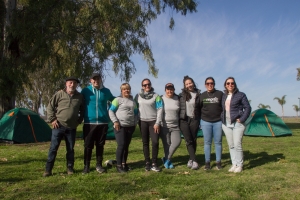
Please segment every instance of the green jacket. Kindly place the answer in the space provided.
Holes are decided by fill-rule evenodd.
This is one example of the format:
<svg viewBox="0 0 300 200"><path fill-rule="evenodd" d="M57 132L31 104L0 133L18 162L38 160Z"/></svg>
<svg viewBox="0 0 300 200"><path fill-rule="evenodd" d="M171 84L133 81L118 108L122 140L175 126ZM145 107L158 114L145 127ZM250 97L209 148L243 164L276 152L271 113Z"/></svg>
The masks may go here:
<svg viewBox="0 0 300 200"><path fill-rule="evenodd" d="M54 95L50 100L50 101L47 107L47 117L49 122L53 122L56 118L58 120L60 124L68 128L72 128L73 129L75 128L82 122L84 114L84 100L83 95L76 91L75 92L71 97L65 90L61 90L54 94Z"/></svg>

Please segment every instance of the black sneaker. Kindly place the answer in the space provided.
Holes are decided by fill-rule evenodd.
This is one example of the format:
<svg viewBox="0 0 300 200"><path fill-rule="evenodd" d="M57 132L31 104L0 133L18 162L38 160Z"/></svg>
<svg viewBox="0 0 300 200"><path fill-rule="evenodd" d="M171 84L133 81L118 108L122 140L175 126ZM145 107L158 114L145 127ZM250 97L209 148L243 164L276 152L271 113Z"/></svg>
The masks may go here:
<svg viewBox="0 0 300 200"><path fill-rule="evenodd" d="M123 166L123 170L127 172L132 170L131 169L127 164L126 164L121 165Z"/></svg>
<svg viewBox="0 0 300 200"><path fill-rule="evenodd" d="M221 162L216 162L216 168L217 170L221 170L222 169Z"/></svg>
<svg viewBox="0 0 300 200"><path fill-rule="evenodd" d="M126 172L123 168L122 166L116 166L117 171L120 173L126 173Z"/></svg>
<svg viewBox="0 0 300 200"><path fill-rule="evenodd" d="M83 170L82 173L82 174L86 174L90 172L90 167L86 165L85 165Z"/></svg>
<svg viewBox="0 0 300 200"><path fill-rule="evenodd" d="M104 169L101 165L97 165L96 167L96 171L101 174L102 173L104 173L106 171L105 168Z"/></svg>
<svg viewBox="0 0 300 200"><path fill-rule="evenodd" d="M74 170L73 167L68 167L67 170L67 174L69 175L73 175L74 174Z"/></svg>
<svg viewBox="0 0 300 200"><path fill-rule="evenodd" d="M160 169L156 164L152 164L151 170L156 172L160 172L161 171L161 167Z"/></svg>
<svg viewBox="0 0 300 200"><path fill-rule="evenodd" d="M150 171L151 170L151 166L150 163L146 163L145 167L145 171Z"/></svg>
<svg viewBox="0 0 300 200"><path fill-rule="evenodd" d="M211 169L210 162L206 162L205 165L204 170L210 170Z"/></svg>
<svg viewBox="0 0 300 200"><path fill-rule="evenodd" d="M43 177L53 176L52 175L52 171L46 171L43 173Z"/></svg>

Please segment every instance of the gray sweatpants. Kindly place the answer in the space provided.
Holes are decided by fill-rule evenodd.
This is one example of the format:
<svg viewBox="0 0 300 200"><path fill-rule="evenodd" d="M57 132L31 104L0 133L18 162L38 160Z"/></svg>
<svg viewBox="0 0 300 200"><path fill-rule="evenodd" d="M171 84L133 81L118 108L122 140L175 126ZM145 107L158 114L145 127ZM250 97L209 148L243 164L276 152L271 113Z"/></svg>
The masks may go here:
<svg viewBox="0 0 300 200"><path fill-rule="evenodd" d="M162 127L162 131L160 135L161 137L164 149L165 157L166 159L171 160L172 157L174 153L179 146L181 142L181 138L180 131L179 127L173 128Z"/></svg>

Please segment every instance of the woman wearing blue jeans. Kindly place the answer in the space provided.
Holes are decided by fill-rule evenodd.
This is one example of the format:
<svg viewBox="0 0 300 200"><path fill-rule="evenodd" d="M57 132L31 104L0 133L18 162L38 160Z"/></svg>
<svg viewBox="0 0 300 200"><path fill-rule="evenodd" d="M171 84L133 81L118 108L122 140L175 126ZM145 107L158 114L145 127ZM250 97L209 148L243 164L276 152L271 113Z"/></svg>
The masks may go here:
<svg viewBox="0 0 300 200"><path fill-rule="evenodd" d="M201 127L203 132L204 142L205 164L204 170L211 170L210 160L211 154L211 149L212 139L214 139L216 158L216 167L218 170L222 169L221 163L222 147L222 123L221 119L222 107L221 103L223 92L215 89L215 81L213 77L208 77L205 81L205 87L208 90L201 94L200 98L201 118Z"/></svg>
<svg viewBox="0 0 300 200"><path fill-rule="evenodd" d="M251 111L251 107L248 100L246 95L238 90L234 77L229 77L224 81L225 92L222 98L222 107L223 111L221 116L222 120L222 128L226 136L230 152L231 162L232 160L232 165L228 172L241 173L243 169L243 158L242 139L245 128L244 123L247 119Z"/></svg>

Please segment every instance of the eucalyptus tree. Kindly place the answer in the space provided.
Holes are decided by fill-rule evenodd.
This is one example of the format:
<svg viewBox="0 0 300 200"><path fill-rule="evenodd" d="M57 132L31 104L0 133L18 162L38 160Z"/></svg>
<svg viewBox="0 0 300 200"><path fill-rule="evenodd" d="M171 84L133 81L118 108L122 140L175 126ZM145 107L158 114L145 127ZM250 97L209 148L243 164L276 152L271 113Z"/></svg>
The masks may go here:
<svg viewBox="0 0 300 200"><path fill-rule="evenodd" d="M266 109L270 109L272 108L268 105L265 105L261 103L258 105L258 108Z"/></svg>
<svg viewBox="0 0 300 200"><path fill-rule="evenodd" d="M285 98L286 96L287 95L283 95L282 98L276 97L272 100L277 100L280 105L281 105L282 109L282 120L284 116L284 111L283 106L286 102Z"/></svg>
<svg viewBox="0 0 300 200"><path fill-rule="evenodd" d="M293 105L293 108L296 112L297 117L298 117L298 113L300 110L299 106L297 105Z"/></svg>
<svg viewBox="0 0 300 200"><path fill-rule="evenodd" d="M123 80L128 82L137 69L130 57L136 54L142 55L148 65L148 72L156 78L158 74L158 68L155 63L147 30L148 25L162 13L168 11L174 11L184 15L188 13L196 12L197 2L193 0L112 0L45 0L41 1L31 0L0 0L0 31L1 36L0 69L1 73L0 78L0 117L9 107L13 107L14 97L22 90L21 86L30 82L29 74L43 68L49 71L47 77L51 78L48 86L52 88L51 83L56 83L64 77L70 75L76 76L87 82L89 74L94 71L103 72L111 70ZM175 23L171 15L169 28L173 29Z"/></svg>

